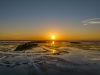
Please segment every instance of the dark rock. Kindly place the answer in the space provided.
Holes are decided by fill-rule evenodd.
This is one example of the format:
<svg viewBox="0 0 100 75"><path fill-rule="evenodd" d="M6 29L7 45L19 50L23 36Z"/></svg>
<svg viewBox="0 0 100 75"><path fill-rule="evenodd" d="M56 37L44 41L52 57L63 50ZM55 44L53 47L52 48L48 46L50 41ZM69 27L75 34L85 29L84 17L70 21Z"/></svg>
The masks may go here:
<svg viewBox="0 0 100 75"><path fill-rule="evenodd" d="M29 42L18 46L15 50L16 51L20 51L30 49L34 47L37 47L39 45L34 43L34 42Z"/></svg>
<svg viewBox="0 0 100 75"><path fill-rule="evenodd" d="M34 43L48 43L45 41L31 41Z"/></svg>
<svg viewBox="0 0 100 75"><path fill-rule="evenodd" d="M80 42L71 42L69 43L76 44L80 44Z"/></svg>

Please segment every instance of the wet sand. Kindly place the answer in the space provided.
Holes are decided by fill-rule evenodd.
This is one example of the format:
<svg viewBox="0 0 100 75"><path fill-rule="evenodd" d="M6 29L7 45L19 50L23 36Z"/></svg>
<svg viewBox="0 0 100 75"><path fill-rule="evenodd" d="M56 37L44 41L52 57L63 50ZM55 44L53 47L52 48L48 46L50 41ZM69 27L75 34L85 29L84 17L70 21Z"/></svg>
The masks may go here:
<svg viewBox="0 0 100 75"><path fill-rule="evenodd" d="M0 47L0 75L33 75L52 75L58 74L56 75L100 75L100 55L99 44L95 44L93 43L91 44L87 43L75 44L71 44L68 42L62 42L60 43L55 43L55 45L50 45L50 43L40 44L39 45L39 46L30 50L22 51L15 52L14 49L17 47L14 43L14 46L12 42L9 47L9 42L7 46L1 44ZM7 49L9 49L9 51L4 51Z"/></svg>

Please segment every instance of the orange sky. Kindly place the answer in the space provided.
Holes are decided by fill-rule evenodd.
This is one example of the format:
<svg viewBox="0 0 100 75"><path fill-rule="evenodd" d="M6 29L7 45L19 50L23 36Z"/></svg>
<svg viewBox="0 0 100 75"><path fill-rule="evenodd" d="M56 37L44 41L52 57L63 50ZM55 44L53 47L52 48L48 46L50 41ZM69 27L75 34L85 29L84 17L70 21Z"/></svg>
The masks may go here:
<svg viewBox="0 0 100 75"><path fill-rule="evenodd" d="M56 37L55 40L99 40L100 39L100 35L95 35L95 36L91 34L90 35L88 34L79 34L81 35L77 34L78 35L74 34L76 35L71 35L69 32L68 35L60 34L62 33L58 34L60 33L54 34L50 34L50 33L42 35L38 35L32 34L34 35L28 34L21 34L15 33L17 34L4 34L0 35L0 40L51 40L51 36L54 35Z"/></svg>
<svg viewBox="0 0 100 75"><path fill-rule="evenodd" d="M57 36L55 40L100 40L100 2L99 0L98 1L94 0L91 0L91 3L89 0L75 1L77 0L70 1L72 0L57 0L59 1L53 0L32 0L24 0L24 2L21 0L11 0L13 1L5 0L7 1L3 0L0 3L0 40L51 40L51 36L53 35Z"/></svg>
<svg viewBox="0 0 100 75"><path fill-rule="evenodd" d="M100 40L99 30L100 32L98 25L96 29L96 27L93 26L95 25L84 26L80 24L78 25L74 23L68 23L67 21L67 23L63 21L58 21L60 22L56 21L55 22L53 21L48 21L46 22L39 22L36 24L32 23L32 22L27 25L27 22L26 24L24 23L16 23L18 24L11 22L13 23L6 23L4 24L10 25L14 25L16 26L8 27L8 26L0 28L1 32L0 33L0 40L51 40L51 36L53 35L57 37L56 38L55 40ZM33 26L29 26L32 24L33 24Z"/></svg>

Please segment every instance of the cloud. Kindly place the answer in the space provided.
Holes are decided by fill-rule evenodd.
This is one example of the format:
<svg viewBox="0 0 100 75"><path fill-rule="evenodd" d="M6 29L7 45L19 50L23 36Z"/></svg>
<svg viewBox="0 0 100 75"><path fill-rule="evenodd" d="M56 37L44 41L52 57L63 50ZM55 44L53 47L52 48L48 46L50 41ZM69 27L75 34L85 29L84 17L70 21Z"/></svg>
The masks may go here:
<svg viewBox="0 0 100 75"><path fill-rule="evenodd" d="M84 26L91 24L100 24L100 18L95 18L93 19L89 19L82 22Z"/></svg>
<svg viewBox="0 0 100 75"><path fill-rule="evenodd" d="M83 24L85 26L89 24Z"/></svg>

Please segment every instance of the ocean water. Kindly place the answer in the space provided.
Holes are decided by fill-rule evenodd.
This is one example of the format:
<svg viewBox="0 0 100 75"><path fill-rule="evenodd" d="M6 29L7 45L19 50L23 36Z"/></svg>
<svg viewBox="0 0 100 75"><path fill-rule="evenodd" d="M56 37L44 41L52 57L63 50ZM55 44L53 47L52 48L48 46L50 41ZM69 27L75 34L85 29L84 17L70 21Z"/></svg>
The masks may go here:
<svg viewBox="0 0 100 75"><path fill-rule="evenodd" d="M100 75L100 42L98 41L41 41L43 42L36 41L32 41L37 44L39 45L30 49L19 51L15 51L16 48L20 45L31 41L0 41L0 75L48 75L46 74L51 75L51 74L53 75L57 74L58 75Z"/></svg>

